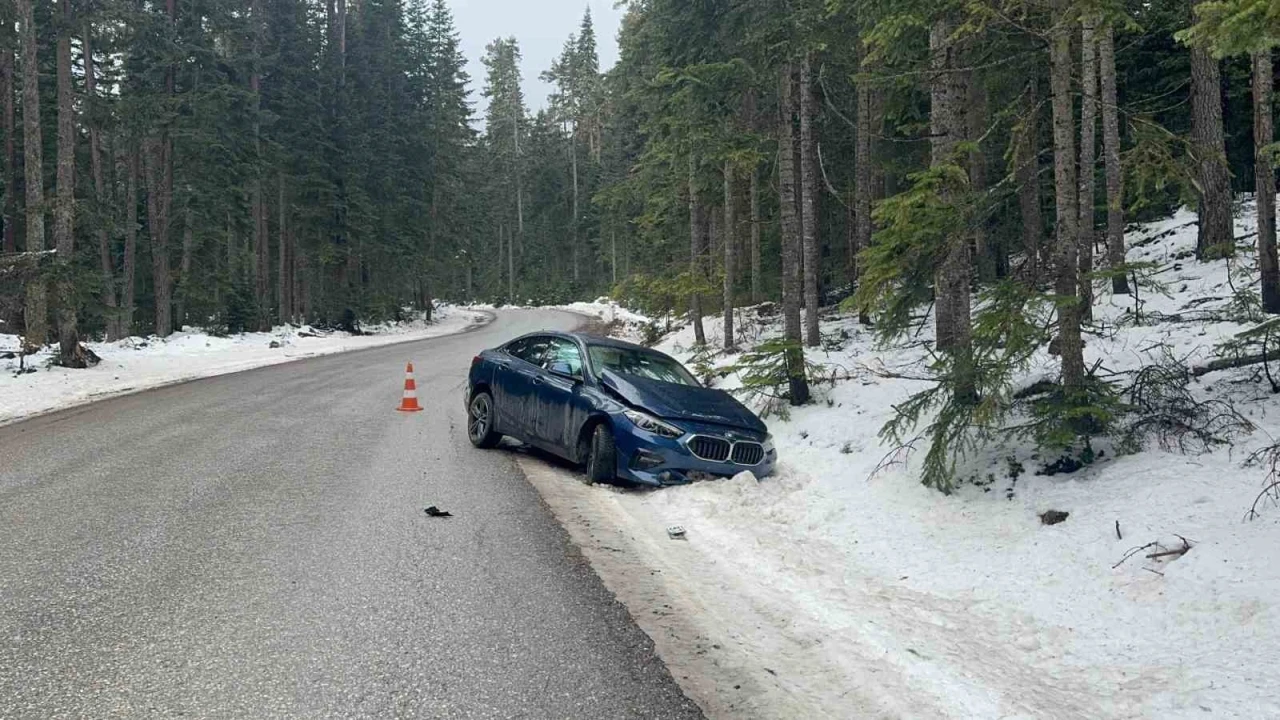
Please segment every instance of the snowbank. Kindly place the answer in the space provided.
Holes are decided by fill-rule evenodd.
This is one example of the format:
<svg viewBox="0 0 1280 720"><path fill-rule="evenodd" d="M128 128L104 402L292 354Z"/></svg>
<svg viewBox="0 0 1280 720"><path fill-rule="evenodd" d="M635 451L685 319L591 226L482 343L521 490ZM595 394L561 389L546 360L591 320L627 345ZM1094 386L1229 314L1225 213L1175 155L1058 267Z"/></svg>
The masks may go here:
<svg viewBox="0 0 1280 720"><path fill-rule="evenodd" d="M810 716L863 716L833 700L851 691L890 716L970 718L1280 717L1273 670L1280 658L1280 508L1268 506L1259 520L1243 518L1264 483L1266 469L1243 464L1249 453L1280 438L1280 403L1254 367L1207 374L1194 389L1200 398L1230 398L1258 430L1231 446L1203 455L1181 455L1154 447L1133 455L1109 457L1070 475L1036 476L1045 461L1028 446L1002 445L962 466L963 485L949 498L918 484L923 453L886 447L876 434L899 402L927 385L871 371L885 368L909 375L923 357L920 347L880 349L854 319L830 315L821 328L838 349L810 351L809 358L848 377L785 420L768 419L782 461L777 475L758 483L749 476L651 492L582 489L596 503L624 513L654 538L654 563L695 583L698 601L721 615L701 627L738 656L765 709L805 707ZM1213 346L1246 327L1217 319L1236 287L1257 279L1251 252L1236 259L1201 264L1188 255L1195 245L1195 215L1184 210L1170 219L1137 228L1128 235L1129 261L1155 261L1169 298L1140 287L1143 315L1163 315L1158 324L1116 326L1115 321L1136 301L1099 285L1096 315L1107 331L1087 338L1086 360L1120 372L1147 364L1157 342L1193 365L1213 356ZM743 345L779 332L776 320L742 311ZM693 332L687 327L662 341L659 348L689 362ZM663 553L662 529L677 523L688 529L688 549ZM1039 356L1021 383L1057 376L1057 359ZM1246 244L1254 229L1251 206L1239 210L1236 234ZM1050 509L1069 512L1066 522L1045 526L1038 515ZM721 339L719 319L707 318L708 341ZM1182 536L1192 545L1184 555L1146 556L1182 547ZM924 322L918 340L931 337L931 323Z"/></svg>
<svg viewBox="0 0 1280 720"><path fill-rule="evenodd" d="M433 337L458 332L487 320L486 313L444 305L437 308L431 324L421 320L364 327L368 335L354 336L340 332L326 333L307 326L279 326L268 332L216 337L191 329L162 339L133 337L110 343L96 342L86 343L103 361L87 370L71 370L49 365L53 347L25 359L27 366L36 368L37 372L18 375L19 359L0 359L0 424L52 410L60 409L107 397L197 378L228 373L303 358ZM0 334L0 356L18 350L18 336Z"/></svg>
<svg viewBox="0 0 1280 720"><path fill-rule="evenodd" d="M562 305L539 306L527 305L505 305L504 308L529 309L535 308L565 311L588 317L603 323L604 328L596 328L597 331L606 332L610 335L633 342L642 343L648 336L648 328L653 325L653 321L645 316L627 309L607 297L601 297L592 302L578 302ZM483 310L495 310L496 306L485 303L472 303L464 307Z"/></svg>

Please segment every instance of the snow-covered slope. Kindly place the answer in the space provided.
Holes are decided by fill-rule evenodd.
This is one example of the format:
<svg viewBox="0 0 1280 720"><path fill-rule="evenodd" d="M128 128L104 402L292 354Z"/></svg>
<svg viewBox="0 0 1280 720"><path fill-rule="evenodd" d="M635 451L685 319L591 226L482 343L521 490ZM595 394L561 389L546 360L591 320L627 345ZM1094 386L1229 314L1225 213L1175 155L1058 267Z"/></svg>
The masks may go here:
<svg viewBox="0 0 1280 720"><path fill-rule="evenodd" d="M0 359L0 423L111 396L205 376L218 375L302 358L450 334L486 320L485 313L444 305L437 307L432 323L419 320L365 327L366 335L354 336L341 332L323 332L307 326L279 326L268 332L216 337L192 328L163 339L133 337L110 343L91 342L86 345L103 359L97 366L83 370L71 370L49 365L53 346L25 359L26 365L37 369L34 373L18 374L19 358ZM13 354L19 348L19 336L0 334L0 356Z"/></svg>
<svg viewBox="0 0 1280 720"><path fill-rule="evenodd" d="M886 446L876 435L898 403L927 384L885 375L883 368L908 376L924 356L920 348L881 349L852 318L828 316L821 329L840 349L810 351L809 360L840 370L850 378L820 391L818 402L769 421L782 460L778 474L758 484L750 475L650 493L609 493L609 498L651 528L681 523L701 560L687 560L689 572L719 574L705 583L723 608L763 613L803 649L775 672L805 674L813 699L846 685L883 696L886 713L923 717L1280 717L1273 670L1280 661L1280 507L1266 506L1260 519L1243 520L1265 480L1266 469L1243 463L1249 453L1280 439L1280 403L1256 367L1206 374L1194 389L1199 398L1228 398L1258 429L1209 455L1182 455L1153 446L1137 454L1109 457L1073 474L1035 475L1044 462L1029 446L1004 445L962 465L961 477L976 478L948 497L918 484L924 441L915 453ZM1236 288L1256 280L1254 257L1246 250L1235 261L1195 262L1195 215L1185 210L1169 219L1137 228L1128 235L1129 261L1154 261L1169 298L1140 287L1142 313L1181 320L1138 325L1115 323L1135 301L1099 284L1097 318L1104 331L1087 337L1086 360L1123 373L1154 361L1160 343L1192 365L1212 357L1214 346L1247 326L1215 319ZM745 310L738 322L752 340L780 332L775 322ZM687 327L662 341L659 347L689 362L693 334ZM1044 353L1021 382L1056 376L1057 360ZM1238 211L1237 235L1246 244L1254 230L1251 206ZM1052 509L1070 513L1065 522L1047 527L1038 515ZM719 318L707 318L708 341L721 339ZM1182 555L1146 556L1182 545L1184 537L1192 548ZM1026 470L1010 478L1010 455ZM915 703L891 695L915 693ZM813 705L839 717L838 708ZM717 383L732 389L735 377Z"/></svg>

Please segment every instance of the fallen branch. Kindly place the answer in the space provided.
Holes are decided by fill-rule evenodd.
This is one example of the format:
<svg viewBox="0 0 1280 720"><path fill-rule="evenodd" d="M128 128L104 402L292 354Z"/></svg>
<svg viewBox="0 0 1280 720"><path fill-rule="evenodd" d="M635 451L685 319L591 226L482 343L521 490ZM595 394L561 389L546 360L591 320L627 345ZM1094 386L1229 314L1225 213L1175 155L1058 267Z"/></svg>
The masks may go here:
<svg viewBox="0 0 1280 720"><path fill-rule="evenodd" d="M1213 372L1223 370L1249 366L1273 361L1280 360L1280 348L1266 352L1229 358L1219 358L1211 361L1205 365L1192 367L1192 374L1197 377Z"/></svg>
<svg viewBox="0 0 1280 720"><path fill-rule="evenodd" d="M1112 566L1112 569L1116 569L1130 558L1149 548L1159 545L1155 541L1142 546L1133 548L1126 552L1124 556L1117 563Z"/></svg>

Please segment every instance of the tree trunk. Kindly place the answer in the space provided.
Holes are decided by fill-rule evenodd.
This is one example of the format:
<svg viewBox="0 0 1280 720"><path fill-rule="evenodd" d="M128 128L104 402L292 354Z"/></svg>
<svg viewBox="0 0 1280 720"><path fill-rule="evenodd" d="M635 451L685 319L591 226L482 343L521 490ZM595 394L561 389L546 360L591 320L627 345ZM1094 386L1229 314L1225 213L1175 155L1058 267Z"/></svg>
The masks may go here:
<svg viewBox="0 0 1280 720"><path fill-rule="evenodd" d="M1039 132L1038 118L1040 113L1037 88L1038 80L1034 78L1028 83L1026 95L1026 109L1016 147L1016 174L1022 230L1022 241L1025 258L1022 275L1034 286L1040 280L1044 226L1041 211L1040 191Z"/></svg>
<svg viewBox="0 0 1280 720"><path fill-rule="evenodd" d="M1117 82L1114 43L1114 29L1110 23L1105 23L1099 34L1098 41L1101 87L1101 104L1106 181L1107 209L1107 264L1109 268L1119 268L1126 262L1126 250L1124 240L1124 226L1121 151L1119 127ZM1111 282L1113 294L1129 294L1129 287L1126 275L1122 272L1113 275Z"/></svg>
<svg viewBox="0 0 1280 720"><path fill-rule="evenodd" d="M155 333L161 337L165 337L172 333L172 281L168 246L172 192L172 168L170 157L170 142L163 132L161 137L152 137L146 141L143 152L143 162L147 185L148 221L150 233L155 306Z"/></svg>
<svg viewBox="0 0 1280 720"><path fill-rule="evenodd" d="M966 137L973 146L968 158L968 168L971 190L980 195L986 193L988 184L987 161L983 143L991 118L988 111L988 95L985 83L977 70L968 70L964 74L966 92L965 115ZM986 215L981 213L975 220L973 231L973 247L978 276L983 282L992 282L997 278L999 265L996 248L992 246Z"/></svg>
<svg viewBox="0 0 1280 720"><path fill-rule="evenodd" d="M90 163L94 193L95 221L101 279L100 299L105 309L107 339L112 340L121 337L119 312L117 304L115 271L110 244L109 226L114 213L110 199L107 193L102 160L101 137L94 109L98 101L96 90L96 81L92 42L92 24L86 21L83 32L83 48L86 98L85 103L85 114L89 119L88 124Z"/></svg>
<svg viewBox="0 0 1280 720"><path fill-rule="evenodd" d="M1280 314L1280 265L1277 261L1276 234L1276 186L1274 166L1267 148L1275 142L1272 105L1274 73L1271 50L1256 51L1252 56L1253 67L1255 174L1258 220L1258 251L1261 280L1261 293L1263 308L1267 313Z"/></svg>
<svg viewBox="0 0 1280 720"><path fill-rule="evenodd" d="M507 269L508 293L508 302L513 305L518 304L516 298L514 288L515 275L514 256L514 252L515 244L513 234L509 231L507 246L508 250L507 255L508 268Z"/></svg>
<svg viewBox="0 0 1280 720"><path fill-rule="evenodd" d="M74 281L70 271L74 257L74 220L75 140L74 102L72 85L70 29L72 25L71 0L60 0L63 21L58 28L56 47L57 101L58 115L57 119L56 178L57 183L54 219L53 238L57 252L56 261L60 268L59 278L56 284L56 300L58 312L59 364L65 367L86 367L83 356L77 357L79 341L77 328L76 297Z"/></svg>
<svg viewBox="0 0 1280 720"><path fill-rule="evenodd" d="M575 138L576 130L575 126L575 133L570 135L570 145L572 188L572 209L571 232L573 271L573 281L576 288L580 280L579 215L579 180Z"/></svg>
<svg viewBox="0 0 1280 720"><path fill-rule="evenodd" d="M1091 12L1086 12L1081 19L1081 90L1082 94L1078 178L1079 198L1078 202L1079 224L1078 229L1079 269L1080 275L1078 286L1082 322L1092 322L1093 289L1092 284L1095 213L1095 194L1097 106L1098 85L1097 81L1096 32L1098 17Z"/></svg>
<svg viewBox="0 0 1280 720"><path fill-rule="evenodd" d="M701 268L702 240L704 221L704 212L699 200L696 184L696 161L691 155L689 163L689 179L688 183L690 218L690 280L695 286L700 283L703 276ZM703 324L703 311L700 294L695 288L690 297L690 320L695 330L695 344L700 346L705 345L706 339Z"/></svg>
<svg viewBox="0 0 1280 720"><path fill-rule="evenodd" d="M935 322L937 347L948 354L951 362L955 398L970 401L976 397L972 352L969 287L971 270L968 237L960 235L947 238L943 257L935 276L936 306ZM933 167L960 162L956 155L957 145L965 135L962 108L967 96L963 75L957 68L959 50L953 37L954 25L948 16L933 22L930 33L931 66L931 163ZM944 201L951 202L950 191L944 190Z"/></svg>
<svg viewBox="0 0 1280 720"><path fill-rule="evenodd" d="M724 167L724 228L723 249L724 253L723 282L723 317L724 346L727 351L735 347L734 337L734 286L736 279L736 199L734 195L734 168L731 162L726 161Z"/></svg>
<svg viewBox="0 0 1280 720"><path fill-rule="evenodd" d="M1211 54L1208 48L1192 45L1191 52L1192 147L1197 166L1197 178L1199 201L1199 215L1197 253L1199 259L1225 254L1234 254L1234 235L1231 211L1231 195L1229 173L1226 160L1219 62ZM1206 0L1191 0L1192 12L1198 4Z"/></svg>
<svg viewBox="0 0 1280 720"><path fill-rule="evenodd" d="M38 40L31 0L17 0L21 30L23 86L23 113L26 191L26 252L38 253L45 251L45 231L43 173L43 146L40 111ZM25 303L25 326L24 347L30 351L42 347L48 340L48 315L46 285L38 273L27 283Z"/></svg>
<svg viewBox="0 0 1280 720"><path fill-rule="evenodd" d="M778 138L779 152L778 156L781 235L782 292L785 338L793 346L787 350L786 358L791 405L800 405L809 401L809 392L801 344L801 312L800 308L801 282L801 221L797 207L796 168L795 157L797 141L795 126L795 115L798 109L795 88L794 63L786 60L780 69L780 109Z"/></svg>
<svg viewBox="0 0 1280 720"><path fill-rule="evenodd" d="M616 230L611 230L611 284L616 286L618 279L617 249L617 245Z"/></svg>
<svg viewBox="0 0 1280 720"><path fill-rule="evenodd" d="M758 305L762 300L761 237L759 197L759 168L754 166L750 177L749 200L750 226L751 297L751 302Z"/></svg>
<svg viewBox="0 0 1280 720"><path fill-rule="evenodd" d="M1078 262L1077 250L1079 221L1074 122L1072 88L1071 28L1068 19L1068 0L1054 0L1053 26L1050 32L1050 49L1057 233L1056 244L1056 273L1055 292L1057 296L1059 329L1058 344L1062 362L1062 383L1069 390L1079 388L1085 379L1080 330L1081 318L1077 292Z"/></svg>
<svg viewBox="0 0 1280 720"><path fill-rule="evenodd" d="M291 321L290 312L291 306L289 273L290 263L287 218L286 187L284 174L282 170L278 174L278 221L277 236L278 240L277 285L277 314L279 323L283 325Z"/></svg>
<svg viewBox="0 0 1280 720"><path fill-rule="evenodd" d="M194 225L191 207L192 198L188 197L183 208L183 236L180 263L180 283L176 306L177 310L176 317L177 328L180 330L188 324L188 304L193 285L192 270L193 255L195 250L194 243Z"/></svg>
<svg viewBox="0 0 1280 720"><path fill-rule="evenodd" d="M4 151L4 175L5 189L2 220L3 224L3 252L16 253L16 226L17 214L16 197L20 181L16 150L15 136L16 132L14 95L15 89L14 76L16 43L14 39L12 23L6 23L6 27L0 30L0 38L5 41L0 50L0 94L3 105L0 109L3 113L2 130L5 138Z"/></svg>
<svg viewBox="0 0 1280 720"><path fill-rule="evenodd" d="M820 268L819 241L817 235L816 196L818 192L816 137L813 126L814 103L810 54L806 54L801 64L799 85L800 123L802 244L804 271L803 282L805 305L804 327L805 345L812 347L820 344L819 318L819 292Z"/></svg>
<svg viewBox="0 0 1280 720"><path fill-rule="evenodd" d="M874 176L876 165L873 138L873 119L875 107L875 89L865 80L858 83L856 101L853 216L854 214L854 251L858 256L870 249L873 232L872 205L875 188ZM866 265L855 255L852 280L860 286ZM864 309L859 311L859 322L863 325L870 325L870 314Z"/></svg>
<svg viewBox="0 0 1280 720"><path fill-rule="evenodd" d="M125 162L126 212L120 300L121 307L119 329L120 337L132 336L135 306L136 244L138 224L138 180L139 168L138 151L136 146L131 146L126 152Z"/></svg>
<svg viewBox="0 0 1280 720"><path fill-rule="evenodd" d="M253 234L255 304L257 311L257 330L265 332L271 330L270 293L270 259L267 223L267 209L264 195L262 174L260 65L261 39L264 23L261 0L253 0L251 7L252 38L252 68L249 78L249 86L251 94L251 127L253 155L252 176L250 180L250 193Z"/></svg>

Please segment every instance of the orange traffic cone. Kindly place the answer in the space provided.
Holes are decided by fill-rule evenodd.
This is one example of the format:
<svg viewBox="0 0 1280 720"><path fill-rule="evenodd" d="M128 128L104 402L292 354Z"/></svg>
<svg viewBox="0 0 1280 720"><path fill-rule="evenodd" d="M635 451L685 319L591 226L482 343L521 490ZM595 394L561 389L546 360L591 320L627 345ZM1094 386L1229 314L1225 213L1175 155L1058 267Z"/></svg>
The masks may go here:
<svg viewBox="0 0 1280 720"><path fill-rule="evenodd" d="M396 410L403 412L416 412L424 410L418 403L416 393L416 384L413 374L413 366L411 362L407 364L402 403Z"/></svg>

